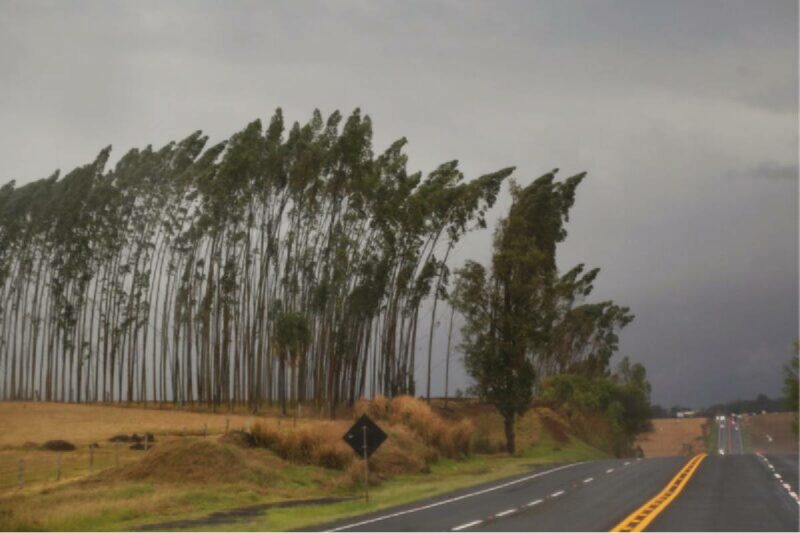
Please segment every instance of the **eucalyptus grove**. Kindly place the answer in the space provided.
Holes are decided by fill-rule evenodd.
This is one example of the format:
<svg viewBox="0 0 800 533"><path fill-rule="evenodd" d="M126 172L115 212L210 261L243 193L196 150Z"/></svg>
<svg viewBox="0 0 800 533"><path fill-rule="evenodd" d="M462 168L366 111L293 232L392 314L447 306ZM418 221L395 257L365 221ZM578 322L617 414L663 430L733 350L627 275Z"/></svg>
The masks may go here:
<svg viewBox="0 0 800 533"><path fill-rule="evenodd" d="M485 225L485 211L494 204L501 184L514 168L507 168L467 181L454 160L425 175L407 172L403 138L378 155L373 154L371 120L356 110L345 121L337 111L325 120L317 110L309 122L286 128L279 108L265 130L257 120L222 143L209 147L200 131L160 149L131 150L108 170L109 147L88 165L19 187L12 182L0 188L0 395L6 399L39 399L51 401L149 401L204 404L215 408L246 403L252 410L274 400L313 401L334 413L337 404L351 403L363 395L413 393L416 343L421 307L435 290L434 302L446 295L447 255L466 232Z"/></svg>

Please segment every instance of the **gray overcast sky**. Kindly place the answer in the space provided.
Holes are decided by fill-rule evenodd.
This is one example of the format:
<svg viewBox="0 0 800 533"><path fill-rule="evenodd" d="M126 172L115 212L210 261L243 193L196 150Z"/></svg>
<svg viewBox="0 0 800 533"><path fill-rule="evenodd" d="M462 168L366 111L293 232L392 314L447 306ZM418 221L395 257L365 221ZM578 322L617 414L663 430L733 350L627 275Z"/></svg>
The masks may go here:
<svg viewBox="0 0 800 533"><path fill-rule="evenodd" d="M638 318L622 335L622 352L647 365L656 403L700 405L780 391L782 369L798 330L798 6L793 1L589 2L566 1L494 2L144 2L41 2L0 0L0 180L22 183L90 161L104 145L113 144L117 156L130 147L165 143L201 128L217 141L281 106L289 120L306 120L316 106L325 114L359 107L374 118L376 151L400 136L408 136L411 168L428 171L441 161L457 158L469 176L514 164L518 181L525 183L556 166L563 176L585 170L590 176L581 188L559 261L564 269L580 261L602 269L595 296L631 306ZM466 238L456 259L489 260L490 231ZM490 218L500 217L510 204L506 190ZM436 363L434 392L441 391L443 365ZM457 383L464 386L463 370L457 370Z"/></svg>

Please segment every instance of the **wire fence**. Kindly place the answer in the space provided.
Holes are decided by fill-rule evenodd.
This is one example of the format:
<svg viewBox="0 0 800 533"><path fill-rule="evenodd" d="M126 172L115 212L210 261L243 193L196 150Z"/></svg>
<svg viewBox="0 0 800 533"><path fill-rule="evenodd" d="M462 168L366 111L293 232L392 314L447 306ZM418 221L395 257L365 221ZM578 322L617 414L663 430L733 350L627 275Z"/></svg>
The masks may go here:
<svg viewBox="0 0 800 533"><path fill-rule="evenodd" d="M170 434L165 434L154 437L150 434L128 441L96 443L78 446L73 450L54 451L35 447L0 450L0 491L24 489L33 485L48 484L55 484L68 480L72 480L94 474L113 468L117 468L140 460L147 451L162 444L166 441L178 439L200 439L218 435L211 435L207 423L198 428L185 427Z"/></svg>

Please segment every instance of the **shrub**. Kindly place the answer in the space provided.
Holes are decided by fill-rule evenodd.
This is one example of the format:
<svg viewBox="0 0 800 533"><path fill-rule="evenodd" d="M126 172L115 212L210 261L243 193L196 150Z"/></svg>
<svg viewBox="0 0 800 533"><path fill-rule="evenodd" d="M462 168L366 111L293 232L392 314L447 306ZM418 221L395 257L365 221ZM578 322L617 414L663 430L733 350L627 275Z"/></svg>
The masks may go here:
<svg viewBox="0 0 800 533"><path fill-rule="evenodd" d="M390 416L391 402L389 399L381 395L377 395L371 400L362 399L357 401L354 410L354 414L355 418L358 418L365 414L376 420L388 420Z"/></svg>
<svg viewBox="0 0 800 533"><path fill-rule="evenodd" d="M278 447L282 440L282 434L276 427L256 422L252 428L251 431L257 445L267 448L278 453Z"/></svg>
<svg viewBox="0 0 800 533"><path fill-rule="evenodd" d="M72 451L76 449L75 445L71 443L64 440L52 440L45 442L42 446L43 449L51 451Z"/></svg>
<svg viewBox="0 0 800 533"><path fill-rule="evenodd" d="M352 449L343 442L323 442L314 450L312 455L313 463L320 466L331 469L345 469L353 463L354 455Z"/></svg>
<svg viewBox="0 0 800 533"><path fill-rule="evenodd" d="M252 435L256 444L271 450L283 459L298 463L311 464L327 468L344 469L352 462L353 453L340 438L338 425L324 423L314 423L292 430L282 431L277 427L256 422L251 431Z"/></svg>
<svg viewBox="0 0 800 533"><path fill-rule="evenodd" d="M391 400L389 408L390 420L405 425L416 433L427 444L435 448L445 456L453 458L457 458L468 455L471 450L471 435L474 431L474 426L469 420L463 420L456 424L449 423L433 412L427 403L408 396L400 396Z"/></svg>

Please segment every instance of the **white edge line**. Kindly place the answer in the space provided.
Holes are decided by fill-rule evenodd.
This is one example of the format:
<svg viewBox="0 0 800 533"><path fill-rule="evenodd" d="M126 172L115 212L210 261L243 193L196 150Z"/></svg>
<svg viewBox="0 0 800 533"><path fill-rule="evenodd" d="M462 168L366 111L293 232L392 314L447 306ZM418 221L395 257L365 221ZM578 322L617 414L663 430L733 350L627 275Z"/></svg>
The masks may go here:
<svg viewBox="0 0 800 533"><path fill-rule="evenodd" d="M345 525L340 527L328 530L329 532L342 531L353 527L357 527L408 514L444 505L511 486L558 471L584 464L586 462L579 462L557 467L552 469L527 476L508 482L470 493L443 500L426 505L386 515L363 521Z"/></svg>
<svg viewBox="0 0 800 533"><path fill-rule="evenodd" d="M459 531L479 524L483 522L482 520L477 520L470 522L453 528L452 531Z"/></svg>
<svg viewBox="0 0 800 533"><path fill-rule="evenodd" d="M515 509L508 509L506 510L495 514L495 517L502 517L513 513L517 510Z"/></svg>
<svg viewBox="0 0 800 533"><path fill-rule="evenodd" d="M540 504L544 501L542 499L538 499L528 503L526 506L528 507L532 507L536 505Z"/></svg>
<svg viewBox="0 0 800 533"><path fill-rule="evenodd" d="M561 490L551 494L550 497L554 497L552 498L558 497L564 494L565 490Z"/></svg>

